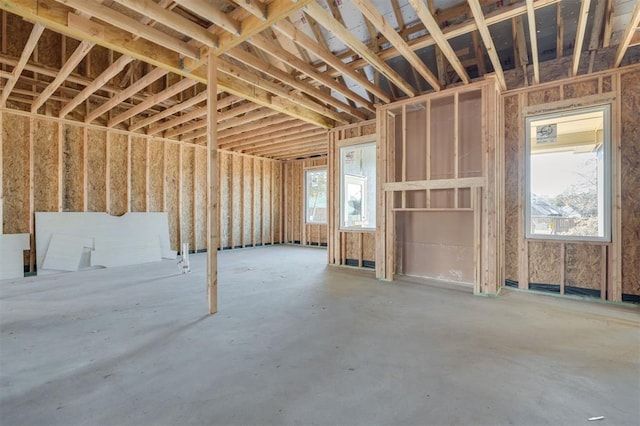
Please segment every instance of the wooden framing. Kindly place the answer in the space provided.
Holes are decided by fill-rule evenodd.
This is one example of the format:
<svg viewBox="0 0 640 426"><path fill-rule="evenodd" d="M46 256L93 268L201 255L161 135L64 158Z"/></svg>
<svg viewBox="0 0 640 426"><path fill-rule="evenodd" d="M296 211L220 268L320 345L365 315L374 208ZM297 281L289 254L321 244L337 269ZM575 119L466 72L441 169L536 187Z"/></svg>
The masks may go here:
<svg viewBox="0 0 640 426"><path fill-rule="evenodd" d="M582 0L578 22L574 47L573 60L571 72L571 76L576 76L578 71L579 63L582 50L588 17L591 0Z"/></svg>
<svg viewBox="0 0 640 426"><path fill-rule="evenodd" d="M207 147L207 245L209 249L207 253L207 283L209 307L209 313L213 314L217 312L217 251L212 248L218 246L217 220L218 206L217 190L218 186L217 172L217 88L215 83L217 80L216 69L217 71L217 58L213 55L209 55L208 72L208 80L210 83L207 87L208 98L207 101L207 121L208 134Z"/></svg>

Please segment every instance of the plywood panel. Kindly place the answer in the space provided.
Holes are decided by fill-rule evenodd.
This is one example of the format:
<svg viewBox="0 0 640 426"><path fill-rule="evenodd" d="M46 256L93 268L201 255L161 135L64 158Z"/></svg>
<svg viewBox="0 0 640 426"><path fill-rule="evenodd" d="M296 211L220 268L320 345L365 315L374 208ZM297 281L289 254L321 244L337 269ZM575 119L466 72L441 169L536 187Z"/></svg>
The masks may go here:
<svg viewBox="0 0 640 426"><path fill-rule="evenodd" d="M156 140L148 140L149 148L149 211L154 212L159 212L164 211L163 205L164 191L164 142Z"/></svg>
<svg viewBox="0 0 640 426"><path fill-rule="evenodd" d="M54 122L36 119L34 122L33 134L34 170L34 210L40 212L55 212L58 208L58 124Z"/></svg>
<svg viewBox="0 0 640 426"><path fill-rule="evenodd" d="M196 249L201 250L207 248L207 185L207 159L206 150L202 149L196 149L196 168L197 172L196 177L196 193L195 197L196 209L195 221L196 243Z"/></svg>
<svg viewBox="0 0 640 426"><path fill-rule="evenodd" d="M135 137L132 137L131 146L131 192L130 196L131 212L142 212L146 211L146 196L147 148L147 139Z"/></svg>
<svg viewBox="0 0 640 426"><path fill-rule="evenodd" d="M479 91L466 92L459 95L459 101L458 140L459 147L458 170L458 177L477 177L482 176L482 119L482 105L481 92Z"/></svg>
<svg viewBox="0 0 640 426"><path fill-rule="evenodd" d="M346 259L351 260L358 260L361 255L361 248L359 244L360 238L360 233L354 232L348 232L344 234L346 239Z"/></svg>
<svg viewBox="0 0 640 426"><path fill-rule="evenodd" d="M375 233L369 232L367 233L363 233L363 261L375 263Z"/></svg>
<svg viewBox="0 0 640 426"><path fill-rule="evenodd" d="M598 79L594 78L593 80L587 81L583 81L576 83L570 83L564 85L564 99L571 99L594 95L598 93Z"/></svg>
<svg viewBox="0 0 640 426"><path fill-rule="evenodd" d="M562 100L561 90L559 86L554 87L536 90L530 91L527 94L527 104L530 106L548 103L557 101Z"/></svg>
<svg viewBox="0 0 640 426"><path fill-rule="evenodd" d="M193 166L195 162L194 147L182 146L182 173L180 181L181 189L181 215L180 219L181 225L181 243L189 243L189 250L194 250L194 241L195 235L193 223L194 185L193 187L194 171Z"/></svg>
<svg viewBox="0 0 640 426"><path fill-rule="evenodd" d="M181 237L180 232L180 221L178 203L179 196L178 195L180 182L179 169L179 145L170 143L165 143L166 166L165 195L165 204L168 215L171 246L171 250L179 250Z"/></svg>
<svg viewBox="0 0 640 426"><path fill-rule="evenodd" d="M254 180L253 193L254 191L253 204L254 217L253 238L257 245L262 243L262 234L261 227L262 219L261 215L262 191L261 191L263 180L262 171L265 160L259 159L261 160L254 160Z"/></svg>
<svg viewBox="0 0 640 426"><path fill-rule="evenodd" d="M106 131L93 129L89 129L87 140L87 173L88 197L87 210L90 212L107 212L106 193Z"/></svg>
<svg viewBox="0 0 640 426"><path fill-rule="evenodd" d="M62 148L63 152L62 171L63 188L62 189L62 205L63 211L74 212L80 212L84 210L84 193L83 178L84 174L83 145L83 130L81 127L64 124L62 135Z"/></svg>
<svg viewBox="0 0 640 426"><path fill-rule="evenodd" d="M473 214L469 212L398 212L396 221L397 229L396 236L398 268L403 274L457 282L472 283L474 275L473 226Z"/></svg>
<svg viewBox="0 0 640 426"><path fill-rule="evenodd" d="M560 244L541 241L529 241L529 282L541 284L560 284L561 278L561 272L564 266L560 261Z"/></svg>
<svg viewBox="0 0 640 426"><path fill-rule="evenodd" d="M621 157L621 176L622 224L621 234L622 258L622 294L640 295L640 269L639 265L640 255L640 130L639 124L640 98L640 71L636 70L621 75L621 125L621 140L622 144Z"/></svg>
<svg viewBox="0 0 640 426"><path fill-rule="evenodd" d="M220 233L221 245L226 248L231 246L230 229L230 216L231 212L230 199L230 166L231 154L220 150L219 160L220 164L220 205L221 229Z"/></svg>
<svg viewBox="0 0 640 426"><path fill-rule="evenodd" d="M244 209L243 218L243 244L246 246L251 245L252 239L252 226L253 220L251 207L253 202L252 198L253 190L252 182L253 170L253 158L242 156L243 168L243 173L242 177L243 181L243 211Z"/></svg>
<svg viewBox="0 0 640 426"><path fill-rule="evenodd" d="M581 244L566 244L565 253L565 285L573 287L600 290L601 286L602 268L602 251L601 247L597 245Z"/></svg>
<svg viewBox="0 0 640 426"><path fill-rule="evenodd" d="M280 238L282 231L282 217L283 213L281 209L283 193L283 179L281 166L281 162L274 161L272 164L272 172L273 182L272 193L274 198L273 201L273 208L271 212L273 216L274 232L274 241L280 243L282 242Z"/></svg>
<svg viewBox="0 0 640 426"><path fill-rule="evenodd" d="M3 165L2 169L3 177L2 181L3 187L3 224L4 234L29 233L29 130L29 118L2 112L2 138L3 142L2 149Z"/></svg>
<svg viewBox="0 0 640 426"><path fill-rule="evenodd" d="M232 172L230 176L231 182L231 188L232 194L231 198L232 204L231 216L232 238L231 246L235 248L241 246L242 228L242 190L241 186L242 176L242 157L234 154L231 156L232 166Z"/></svg>
<svg viewBox="0 0 640 426"><path fill-rule="evenodd" d="M518 222L519 173L518 166L520 151L519 149L521 140L519 133L520 112L519 108L518 95L513 95L504 98L504 120L505 126L504 130L505 156L505 198L504 202L505 216L505 278L514 281L518 281L518 235L523 231L519 229Z"/></svg>
<svg viewBox="0 0 640 426"><path fill-rule="evenodd" d="M112 132L109 136L109 141L110 145L109 152L109 192L110 196L109 205L109 213L113 215L119 216L127 212L128 182L128 139L126 135Z"/></svg>
<svg viewBox="0 0 640 426"><path fill-rule="evenodd" d="M267 244L271 243L271 224L272 214L271 210L272 194L273 183L271 173L274 162L268 160L264 162L263 177L263 191L264 197L262 201L263 202L262 235L263 244Z"/></svg>

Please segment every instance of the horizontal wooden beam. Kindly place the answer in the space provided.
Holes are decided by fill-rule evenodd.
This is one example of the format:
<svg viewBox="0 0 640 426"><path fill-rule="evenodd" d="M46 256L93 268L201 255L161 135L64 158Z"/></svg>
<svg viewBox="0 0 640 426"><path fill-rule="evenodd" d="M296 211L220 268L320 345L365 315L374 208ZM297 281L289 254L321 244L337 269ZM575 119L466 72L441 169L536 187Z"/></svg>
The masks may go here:
<svg viewBox="0 0 640 426"><path fill-rule="evenodd" d="M486 178L482 177L474 177L472 178L463 178L441 179L403 182L395 182L385 183L383 187L383 191L398 191L415 190L438 189L446 189L465 188L482 187L486 185Z"/></svg>

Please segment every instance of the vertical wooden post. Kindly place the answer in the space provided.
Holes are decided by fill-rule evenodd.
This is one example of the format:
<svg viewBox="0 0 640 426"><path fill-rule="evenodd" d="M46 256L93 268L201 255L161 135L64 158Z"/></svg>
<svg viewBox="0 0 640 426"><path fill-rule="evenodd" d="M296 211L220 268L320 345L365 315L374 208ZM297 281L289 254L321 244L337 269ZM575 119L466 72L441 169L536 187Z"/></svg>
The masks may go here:
<svg viewBox="0 0 640 426"><path fill-rule="evenodd" d="M29 124L29 213L30 245L29 266L29 270L31 273L35 272L35 210L34 187L35 161L34 156L34 133L35 119L30 117Z"/></svg>
<svg viewBox="0 0 640 426"><path fill-rule="evenodd" d="M208 171L207 175L208 203L207 215L208 227L207 243L208 248L207 253L207 281L209 313L213 314L217 312L217 257L218 235L217 230L218 208L217 191L218 187L217 172L217 58L214 54L212 49L210 49L207 71L207 110L208 108L207 121L208 131L207 135Z"/></svg>
<svg viewBox="0 0 640 426"><path fill-rule="evenodd" d="M245 186L244 177L245 173L244 160L244 156L237 156L240 160L240 197L239 203L240 205L240 228L240 244L243 249L245 246L245 211L244 213L245 205L244 201L245 195Z"/></svg>
<svg viewBox="0 0 640 426"><path fill-rule="evenodd" d="M185 242L183 239L184 232L183 223L184 218L183 199L183 190L182 186L183 178L182 179L183 171L183 153L184 145L179 143L178 148L178 174L177 178L178 192L178 198L177 202L178 206L178 251L182 254L183 243Z"/></svg>
<svg viewBox="0 0 640 426"><path fill-rule="evenodd" d="M560 278L560 294L565 294L566 271L566 260L565 262L566 250L565 244L566 243L562 242L559 244L560 248L560 253L559 262L561 267Z"/></svg>
<svg viewBox="0 0 640 426"><path fill-rule="evenodd" d="M106 209L107 213L111 213L110 204L111 196L110 183L110 165L111 141L110 134L111 134L108 130L106 133L105 166L105 183L106 183L105 187Z"/></svg>
<svg viewBox="0 0 640 426"><path fill-rule="evenodd" d="M193 237L192 241L194 254L198 249L198 240L197 221L197 217L198 185L198 180L197 178L199 170L197 165L198 163L198 151L201 151L197 147L193 147L193 156L192 171L193 169L192 178L192 203L191 220L192 224L191 228Z"/></svg>
<svg viewBox="0 0 640 426"><path fill-rule="evenodd" d="M375 244L376 248L375 259L376 277L379 279L385 279L387 275L387 263L386 259L387 251L387 240L386 236L387 232L386 209L387 195L382 187L386 181L388 144L387 135L387 111L378 107L376 117L376 131L377 135L376 154L376 185L377 189L376 194L376 223ZM339 155L334 161L340 161ZM334 225L339 227L339 224Z"/></svg>
<svg viewBox="0 0 640 426"><path fill-rule="evenodd" d="M63 123L59 121L58 126L58 175L58 212L63 212L63 188L64 190L63 178Z"/></svg>
<svg viewBox="0 0 640 426"><path fill-rule="evenodd" d="M270 161L270 167L269 165L271 187L270 196L270 239L272 246L275 243L274 238L275 216L275 210L274 205L275 207L274 199L275 189L274 166L276 164L274 161Z"/></svg>
<svg viewBox="0 0 640 426"><path fill-rule="evenodd" d="M131 174L132 160L131 152L132 146L132 138L131 134L127 134L127 212L131 212L131 208L132 186L131 182L132 172Z"/></svg>
<svg viewBox="0 0 640 426"><path fill-rule="evenodd" d="M454 176L456 179L459 178L459 93L457 90L454 94ZM459 193L458 188L454 188L454 208L458 208L459 204ZM494 117L488 118L485 113L484 118L486 120L490 120Z"/></svg>
<svg viewBox="0 0 640 426"><path fill-rule="evenodd" d="M145 165L146 163L145 176L145 211L148 212L150 211L150 167L151 169L150 160L151 156L150 155L150 145L151 139L145 139L146 147L146 158Z"/></svg>
<svg viewBox="0 0 640 426"><path fill-rule="evenodd" d="M0 235L4 233L3 218L3 210L4 206L3 201L4 201L3 178L3 122L4 116L2 111L0 109ZM3 10L2 20L3 18L3 32L5 27L4 24L6 21L6 15ZM6 48L6 43L3 38L3 53Z"/></svg>
<svg viewBox="0 0 640 426"><path fill-rule="evenodd" d="M251 244L254 248L256 244L255 233L255 223L256 219L255 210L255 178L257 167L256 168L257 157L251 158L252 169L250 183L251 181L251 190L250 195L251 193L250 200L251 198L250 213L251 221L250 225L251 239Z"/></svg>
<svg viewBox="0 0 640 426"><path fill-rule="evenodd" d="M611 280L609 284L608 299L614 301L622 301L622 247L621 243L622 233L621 229L622 219L621 176L621 122L622 106L621 101L622 93L620 73L615 73L612 77L612 83L617 94L616 98L612 106L611 117L611 126L612 132L611 139L611 162L612 166L611 179L611 188L613 195L614 193L611 220L612 233L610 259L611 257Z"/></svg>

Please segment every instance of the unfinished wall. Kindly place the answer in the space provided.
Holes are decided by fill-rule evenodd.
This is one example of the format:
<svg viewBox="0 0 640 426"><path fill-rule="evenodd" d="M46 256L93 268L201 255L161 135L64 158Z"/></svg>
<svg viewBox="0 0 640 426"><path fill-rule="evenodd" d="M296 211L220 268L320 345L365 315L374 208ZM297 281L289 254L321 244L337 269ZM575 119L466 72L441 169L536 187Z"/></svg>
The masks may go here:
<svg viewBox="0 0 640 426"><path fill-rule="evenodd" d="M53 118L33 115L29 113L0 109L2 161L3 232L8 233L34 232L33 213L37 211L94 211L120 215L130 211L168 211L171 248L178 251L182 242L188 243L191 251L207 249L206 233L207 167L206 147L179 143L164 139L73 123ZM281 243L282 162L225 151L218 151L221 196L219 210L222 229L219 248L242 247ZM26 253L25 266L32 266L32 253Z"/></svg>
<svg viewBox="0 0 640 426"><path fill-rule="evenodd" d="M380 242L385 255L385 277L392 279L394 273L456 282L473 283L477 292L495 293L498 289L493 277L498 275L501 253L496 235L499 231L497 207L500 203L498 186L493 185L502 168L495 153L500 148L494 137L497 105L496 89L493 83L483 82L384 106L377 117L382 120L380 140L382 164L386 166L383 187L385 211L384 232Z"/></svg>
<svg viewBox="0 0 640 426"><path fill-rule="evenodd" d="M284 225L285 226L284 241L289 244L294 244L316 246L326 246L327 242L328 224L319 224L307 223L305 215L305 171L309 169L326 168L327 164L327 157L290 161L284 163L284 190L285 194L284 201L284 210L285 214Z"/></svg>
<svg viewBox="0 0 640 426"><path fill-rule="evenodd" d="M360 143L376 141L377 137L376 119L364 122L345 126L334 129L329 132L328 163L328 179L329 191L328 207L329 211L328 240L328 263L335 265L375 268L376 264L376 235L374 231L366 230L361 231L340 229L339 207L340 201L340 168L339 163L340 147Z"/></svg>
<svg viewBox="0 0 640 426"><path fill-rule="evenodd" d="M640 253L640 221L638 215L640 204L637 193L640 182L640 158L638 120L640 105L640 66L633 66L626 69L602 72L572 79L561 80L529 88L506 92L503 97L505 158L505 220L506 284L515 286L563 293L584 294L610 300L636 300L640 292L640 274L637 264ZM612 217L612 243L602 243L550 240L546 241L526 239L524 234L525 148L524 124L527 113L550 112L604 103L612 104L612 160L614 213ZM620 217L615 214L619 207Z"/></svg>

